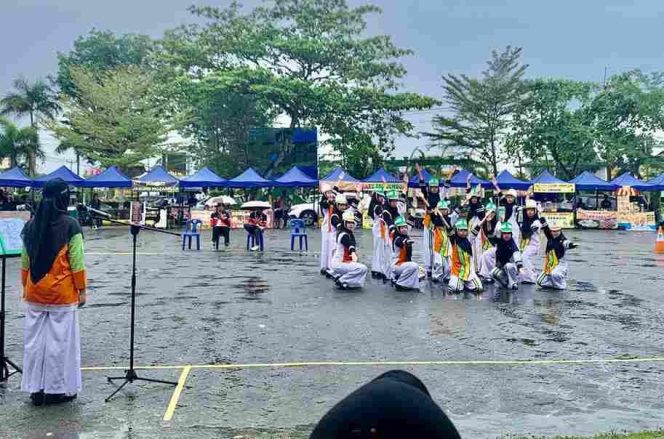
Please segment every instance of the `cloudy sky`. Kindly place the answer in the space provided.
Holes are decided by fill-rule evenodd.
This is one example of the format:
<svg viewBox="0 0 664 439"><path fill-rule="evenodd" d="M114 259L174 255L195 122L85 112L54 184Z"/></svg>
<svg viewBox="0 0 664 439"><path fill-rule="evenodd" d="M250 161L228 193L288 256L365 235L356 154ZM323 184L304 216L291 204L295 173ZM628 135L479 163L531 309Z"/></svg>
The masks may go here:
<svg viewBox="0 0 664 439"><path fill-rule="evenodd" d="M479 74L492 49L499 49L509 44L524 48L524 62L529 64L528 76L564 77L582 80L601 81L606 67L608 74L635 68L647 71L664 71L664 0L374 0L383 10L383 15L371 17L370 30L391 35L397 45L415 50L415 55L404 60L408 73L404 86L409 90L440 97L440 75L446 73ZM70 50L75 38L93 28L118 32L144 33L158 38L164 30L192 20L185 9L195 1L188 0L1 0L0 51L2 66L0 73L0 95L10 89L12 80L20 75L32 80L54 72L56 68L56 52ZM59 156L52 152L52 139L45 138L48 158L42 170L51 170L72 158ZM432 111L408 114L419 130L428 129ZM399 142L398 155L408 155L414 146L425 144L422 140L404 139ZM206 0L204 4L227 5L228 0ZM258 1L251 0L243 3L250 6Z"/></svg>

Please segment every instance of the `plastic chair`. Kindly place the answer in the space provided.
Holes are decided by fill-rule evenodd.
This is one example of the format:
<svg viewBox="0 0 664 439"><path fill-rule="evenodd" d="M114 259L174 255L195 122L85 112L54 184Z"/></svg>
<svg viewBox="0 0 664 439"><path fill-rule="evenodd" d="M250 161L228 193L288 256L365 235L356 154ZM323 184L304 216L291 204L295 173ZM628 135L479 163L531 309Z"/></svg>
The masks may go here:
<svg viewBox="0 0 664 439"><path fill-rule="evenodd" d="M256 243L256 239L255 234L248 231L247 232L247 237L246 246L247 250L257 245L259 246L261 253L264 249L263 231L260 231L258 241L260 242Z"/></svg>
<svg viewBox="0 0 664 439"><path fill-rule="evenodd" d="M197 250L200 250L200 246L201 236L199 229L199 227L203 222L195 218L194 220L187 220L185 224L185 229L182 236L182 250L185 250L185 244L188 238L188 249L191 250L192 242L192 238L196 238L196 242Z"/></svg>
<svg viewBox="0 0 664 439"><path fill-rule="evenodd" d="M304 221L301 219L290 219L289 223L291 230L291 242L290 246L292 251L294 251L295 238L299 238L299 250L302 251L303 247L303 239L304 241L304 246L306 251L308 251L308 235L307 235Z"/></svg>

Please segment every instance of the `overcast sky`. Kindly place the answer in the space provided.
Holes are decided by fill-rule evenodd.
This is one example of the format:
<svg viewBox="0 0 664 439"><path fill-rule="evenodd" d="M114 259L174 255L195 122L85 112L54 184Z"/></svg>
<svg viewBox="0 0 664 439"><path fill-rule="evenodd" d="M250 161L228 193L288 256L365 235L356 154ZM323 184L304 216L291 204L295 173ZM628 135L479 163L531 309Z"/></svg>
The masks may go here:
<svg viewBox="0 0 664 439"><path fill-rule="evenodd" d="M609 74L635 68L647 71L664 71L664 0L382 0L372 2L383 8L383 15L371 17L370 30L391 35L397 45L414 50L416 54L403 60L409 72L404 84L406 89L440 98L440 76L446 72L476 74L482 70L491 50L510 44L524 48L524 62L529 64L528 76L563 77L582 80L602 81L605 66ZM4 94L10 89L13 79L21 75L31 80L56 72L56 51L69 51L76 37L94 28L122 33L133 32L159 37L164 30L192 20L185 9L193 3L227 5L227 0L211 0L204 2L182 0L0 0L2 23L0 27L0 94ZM48 160L42 170L53 170L68 158L56 156L51 149L52 140L46 139ZM419 130L428 130L431 111L408 115ZM398 156L409 154L414 146L423 144L423 140L401 140L398 147ZM256 0L243 2L247 5L256 4Z"/></svg>

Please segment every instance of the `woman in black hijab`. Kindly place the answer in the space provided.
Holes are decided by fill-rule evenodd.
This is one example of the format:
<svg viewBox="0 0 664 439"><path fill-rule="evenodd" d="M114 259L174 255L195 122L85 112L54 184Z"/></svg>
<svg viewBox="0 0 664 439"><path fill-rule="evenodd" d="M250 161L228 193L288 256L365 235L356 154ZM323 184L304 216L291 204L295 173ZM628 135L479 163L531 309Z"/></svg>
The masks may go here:
<svg viewBox="0 0 664 439"><path fill-rule="evenodd" d="M59 403L74 399L81 387L80 362L80 340L78 318L78 308L86 302L86 274L84 262L83 236L80 226L76 220L68 216L69 192L67 184L61 178L47 182L43 189L43 198L34 217L25 225L22 236L24 245L21 263L21 273L24 290L24 299L26 303L24 365L22 390L30 392L34 405Z"/></svg>

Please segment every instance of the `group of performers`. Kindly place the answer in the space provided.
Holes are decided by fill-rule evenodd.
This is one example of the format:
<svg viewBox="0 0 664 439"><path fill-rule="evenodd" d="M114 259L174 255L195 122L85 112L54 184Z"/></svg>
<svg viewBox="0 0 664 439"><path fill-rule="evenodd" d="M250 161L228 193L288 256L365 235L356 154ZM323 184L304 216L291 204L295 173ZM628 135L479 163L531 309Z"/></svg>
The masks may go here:
<svg viewBox="0 0 664 439"><path fill-rule="evenodd" d="M419 265L413 261L413 240L409 235L409 227L405 218L405 194L398 191L373 191L367 213L372 218L373 252L371 260L371 276L389 282L399 289L419 289L420 280L425 276L438 283L446 283L450 294L465 291L482 292L485 284L496 283L504 288L517 290L519 283L536 284L542 288L565 289L567 285L566 251L577 246L567 239L558 225L550 224L543 217L535 200L527 199L524 206L517 205L517 192L512 189L504 193L494 180L497 205L490 199L484 204L480 191L472 188L469 181L464 199L459 206L453 208L445 193L441 194L441 182L434 178L425 182L420 171L419 196L426 210L423 222L422 252L424 256L424 270L421 274ZM353 231L355 227L355 215L349 208L346 197L334 186L322 187L323 196L320 206L322 217L321 273L334 279L339 289L358 288L364 284L368 268L358 261L358 249ZM543 268L540 255L540 241L542 233L547 240Z"/></svg>

